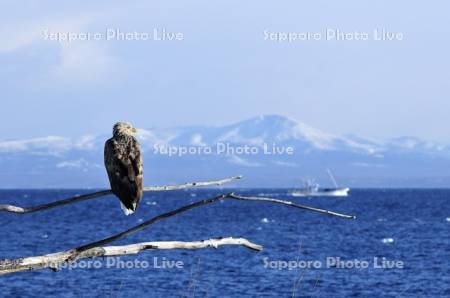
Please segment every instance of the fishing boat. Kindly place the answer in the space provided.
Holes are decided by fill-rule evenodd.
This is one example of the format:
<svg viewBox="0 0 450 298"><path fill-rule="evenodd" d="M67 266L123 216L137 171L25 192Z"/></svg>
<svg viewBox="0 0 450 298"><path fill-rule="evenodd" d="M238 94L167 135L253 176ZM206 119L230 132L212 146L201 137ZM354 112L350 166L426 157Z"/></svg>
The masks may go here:
<svg viewBox="0 0 450 298"><path fill-rule="evenodd" d="M330 170L327 171L334 185L334 188L321 188L320 185L313 180L304 180L304 187L297 189L293 190L291 193L292 196L300 197L311 196L326 196L343 197L348 196L348 192L351 190L347 187L339 187L335 179Z"/></svg>

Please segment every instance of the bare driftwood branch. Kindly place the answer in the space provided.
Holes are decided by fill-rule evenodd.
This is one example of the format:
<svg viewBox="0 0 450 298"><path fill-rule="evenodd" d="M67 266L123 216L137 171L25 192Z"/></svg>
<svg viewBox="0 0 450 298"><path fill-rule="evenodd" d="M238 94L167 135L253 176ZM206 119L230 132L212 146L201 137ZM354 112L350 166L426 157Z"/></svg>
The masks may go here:
<svg viewBox="0 0 450 298"><path fill-rule="evenodd" d="M215 197L202 200L186 205L174 210L156 216L140 224L129 229L104 239L75 248L76 253L80 253L89 249L96 247L103 246L107 244L124 238L149 226L162 220L184 212L194 208L214 203L220 200L229 199L244 201L269 202L306 210L343 218L350 219L355 219L356 217L351 215L347 215L335 212L302 205L296 204L292 202L277 199L257 197L246 197L237 195L233 193L221 195Z"/></svg>
<svg viewBox="0 0 450 298"><path fill-rule="evenodd" d="M20 214L36 212L45 210L65 205L84 201L112 194L112 190L103 190L97 192L81 195L61 200L46 204L30 207L23 207L4 204L0 204L0 211L16 213ZM235 176L219 180L200 182L191 182L179 185L163 186L159 186L145 187L144 190L146 192L154 192L165 191L180 190L189 188L209 186L216 186L225 184L237 179L241 179L243 176Z"/></svg>
<svg viewBox="0 0 450 298"><path fill-rule="evenodd" d="M201 200L168 212L161 214L127 230L101 240L97 241L66 251L54 254L37 257L45 261L54 257L61 263L69 263L81 258L88 258L98 256L106 256L104 245L124 238L164 219L166 219L194 208L214 203L221 200L228 199L244 201L266 202L279 204L287 206L339 217L349 219L354 219L354 216L342 214L322 209L300 205L287 201L277 199L256 197L248 197L237 195L233 193L229 193L210 198ZM35 259L29 258L14 260L0 260L0 274L32 269L48 268L52 266L46 266L42 267L42 262L37 262L36 267L30 267ZM12 270L17 267L25 269L17 270ZM26 260L30 263L24 263L20 260ZM256 245L253 249L258 250ZM28 264L27 267L22 264Z"/></svg>
<svg viewBox="0 0 450 298"><path fill-rule="evenodd" d="M247 197L236 195L233 193L229 193L198 201L171 211L159 215L127 230L101 240L81 246L75 249L79 253L98 246L103 246L114 241L120 240L153 224L167 218L171 217L189 210L198 207L214 203L221 200L228 199L246 201L266 202L279 204L287 206L306 210L339 217L349 219L355 219L355 216L347 215L322 209L300 205L287 201L269 198L251 197Z"/></svg>
<svg viewBox="0 0 450 298"><path fill-rule="evenodd" d="M60 252L39 256L35 256L17 259L12 259L0 260L0 275L23 271L49 268L56 270L69 260L75 261L81 259L99 257L109 257L114 256L138 254L143 251L148 250L192 249L215 248L225 245L239 245L255 251L261 251L263 247L244 238L235 238L229 237L227 238L220 238L190 242L174 241L166 241L148 242L119 246L97 247L92 248L80 254L75 254L74 250Z"/></svg>
<svg viewBox="0 0 450 298"><path fill-rule="evenodd" d="M202 182L190 182L183 184L179 185L167 186L162 186L146 187L145 186L144 191L148 192L159 191L164 191L179 190L191 188L195 187L214 186L212 185L219 186L242 178L243 177L240 175L234 176L219 180Z"/></svg>
<svg viewBox="0 0 450 298"><path fill-rule="evenodd" d="M297 208L315 212L344 218L349 219L356 219L356 216L343 214L323 209L316 208L298 204L288 201L270 198L258 197L246 197L238 195L233 194L235 193L231 193L227 195L227 196L232 199L247 201L268 202L285 205L290 206Z"/></svg>

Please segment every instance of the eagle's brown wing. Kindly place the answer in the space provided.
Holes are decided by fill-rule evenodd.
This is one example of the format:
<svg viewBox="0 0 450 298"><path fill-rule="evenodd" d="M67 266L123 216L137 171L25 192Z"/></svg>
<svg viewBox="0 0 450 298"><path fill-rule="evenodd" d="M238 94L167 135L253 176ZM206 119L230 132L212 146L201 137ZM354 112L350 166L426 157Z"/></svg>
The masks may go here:
<svg viewBox="0 0 450 298"><path fill-rule="evenodd" d="M104 158L105 165L108 175L112 191L120 200L125 208L124 211L126 214L130 214L134 212L142 196L143 189L142 182L143 176L141 152L140 151L140 146L136 139L132 138L128 144L118 143L113 137L105 143Z"/></svg>

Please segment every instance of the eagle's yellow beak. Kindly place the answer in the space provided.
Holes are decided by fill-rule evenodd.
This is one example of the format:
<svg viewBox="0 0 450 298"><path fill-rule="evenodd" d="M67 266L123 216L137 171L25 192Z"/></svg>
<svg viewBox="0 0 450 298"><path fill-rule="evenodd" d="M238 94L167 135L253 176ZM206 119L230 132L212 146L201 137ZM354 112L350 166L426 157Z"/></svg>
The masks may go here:
<svg viewBox="0 0 450 298"><path fill-rule="evenodd" d="M134 133L138 132L138 128L133 127L133 128L130 130Z"/></svg>

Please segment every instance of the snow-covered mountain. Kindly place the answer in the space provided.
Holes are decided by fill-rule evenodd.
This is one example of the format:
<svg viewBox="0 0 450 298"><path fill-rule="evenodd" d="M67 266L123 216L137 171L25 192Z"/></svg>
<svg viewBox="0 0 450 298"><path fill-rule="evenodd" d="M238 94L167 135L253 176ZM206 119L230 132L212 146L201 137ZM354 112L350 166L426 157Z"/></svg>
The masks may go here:
<svg viewBox="0 0 450 298"><path fill-rule="evenodd" d="M351 135L340 136L326 133L297 121L279 115L265 115L222 127L195 126L146 130L142 128L137 136L141 143L145 164L145 179L147 185L180 182L201 179L209 179L238 174L246 175L244 180L234 186L288 186L295 186L301 177L313 177L327 185L326 168L332 169L340 182L350 186L407 186L415 187L438 186L445 187L450 184L450 147L409 137L402 137L385 141L373 140ZM108 183L103 164L103 144L110 134L82 136L78 138L51 136L22 140L0 140L0 188L21 187L106 187Z"/></svg>

